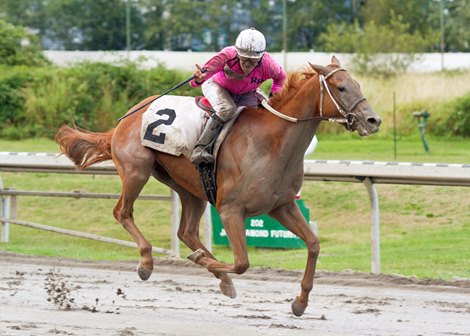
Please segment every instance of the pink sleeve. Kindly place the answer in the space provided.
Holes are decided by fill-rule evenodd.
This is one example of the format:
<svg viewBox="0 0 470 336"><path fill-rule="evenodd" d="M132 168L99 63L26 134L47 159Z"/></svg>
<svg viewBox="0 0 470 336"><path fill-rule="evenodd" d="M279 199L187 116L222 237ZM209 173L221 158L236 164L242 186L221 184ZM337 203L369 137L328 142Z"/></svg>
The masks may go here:
<svg viewBox="0 0 470 336"><path fill-rule="evenodd" d="M219 71L223 71L223 66L229 59L233 58L232 55L235 47L226 47L219 52L203 65L202 69L208 69L205 80L207 80ZM191 80L190 83L191 87L197 87L202 85L195 82L195 80Z"/></svg>
<svg viewBox="0 0 470 336"><path fill-rule="evenodd" d="M281 66L279 66L278 70L274 77L272 77L273 82L272 85L271 91L272 93L276 93L282 90L286 78L286 74L285 72Z"/></svg>
<svg viewBox="0 0 470 336"><path fill-rule="evenodd" d="M271 91L273 93L277 93L282 90L284 83L286 79L286 74L280 64L272 58L270 54L266 52L262 59L264 63L266 60L268 78L273 80Z"/></svg>

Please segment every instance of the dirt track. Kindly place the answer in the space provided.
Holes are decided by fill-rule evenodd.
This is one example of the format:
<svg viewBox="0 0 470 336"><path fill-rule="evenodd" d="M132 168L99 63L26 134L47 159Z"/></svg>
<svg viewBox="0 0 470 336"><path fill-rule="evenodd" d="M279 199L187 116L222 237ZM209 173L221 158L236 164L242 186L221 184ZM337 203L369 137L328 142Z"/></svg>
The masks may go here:
<svg viewBox="0 0 470 336"><path fill-rule="evenodd" d="M443 282L439 281L418 281L408 278L350 273L320 273L311 296L311 303L303 317L294 317L290 311L290 301L298 294L301 273L268 269L256 269L234 279L238 295L237 299L229 299L219 293L217 280L204 270L185 262L166 259L158 260L153 276L146 282L140 281L134 271L135 263L121 262L104 263L84 262L54 258L42 258L14 255L0 251L0 335L84 335L115 336L160 335L316 335L374 335L470 335L470 281Z"/></svg>

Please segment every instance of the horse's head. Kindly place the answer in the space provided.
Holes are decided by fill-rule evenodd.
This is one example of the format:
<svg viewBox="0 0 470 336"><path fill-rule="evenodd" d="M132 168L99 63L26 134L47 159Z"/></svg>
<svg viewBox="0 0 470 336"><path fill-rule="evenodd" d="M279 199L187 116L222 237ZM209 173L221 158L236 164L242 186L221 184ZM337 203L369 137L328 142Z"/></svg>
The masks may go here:
<svg viewBox="0 0 470 336"><path fill-rule="evenodd" d="M319 107L321 116L338 119L339 118L344 119L340 122L350 131L357 131L359 135L366 136L377 132L382 121L363 96L359 84L341 67L337 58L333 56L330 66L326 66L309 64L318 73L320 84L320 98Z"/></svg>

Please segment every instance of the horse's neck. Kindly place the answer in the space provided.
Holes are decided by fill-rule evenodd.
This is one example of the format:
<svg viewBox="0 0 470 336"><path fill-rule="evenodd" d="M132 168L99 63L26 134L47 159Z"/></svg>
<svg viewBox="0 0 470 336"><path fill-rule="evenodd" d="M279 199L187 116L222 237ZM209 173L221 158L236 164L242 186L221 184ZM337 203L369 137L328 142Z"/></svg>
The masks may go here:
<svg viewBox="0 0 470 336"><path fill-rule="evenodd" d="M319 92L318 81L314 80L318 77L316 76L308 80L293 94L288 96L286 100L273 107L284 114L299 119L305 119L310 118L316 114L318 109L318 104L319 96L311 92ZM283 143L282 149L287 152L300 152L302 159L305 152L312 140L318 128L320 121L316 120L299 121L295 123L286 122L278 117L274 117L279 119L272 123L277 126L282 135Z"/></svg>
<svg viewBox="0 0 470 336"><path fill-rule="evenodd" d="M287 96L286 99L279 103L275 108L278 108L285 114L298 119L304 119L312 117L315 113L317 109L318 101L319 97L311 92L319 92L319 83L315 80L316 76L315 76L302 83L302 85L295 91Z"/></svg>

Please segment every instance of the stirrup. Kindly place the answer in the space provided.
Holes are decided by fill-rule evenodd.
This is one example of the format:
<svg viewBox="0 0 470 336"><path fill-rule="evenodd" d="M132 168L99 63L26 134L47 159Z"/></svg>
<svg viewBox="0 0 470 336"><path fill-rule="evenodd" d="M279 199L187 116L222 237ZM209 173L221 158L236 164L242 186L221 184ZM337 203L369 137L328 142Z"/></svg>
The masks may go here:
<svg viewBox="0 0 470 336"><path fill-rule="evenodd" d="M214 163L215 159L213 155L207 151L206 146L201 145L203 146L197 146L194 150L191 156L190 161L195 164L199 165L201 163Z"/></svg>

